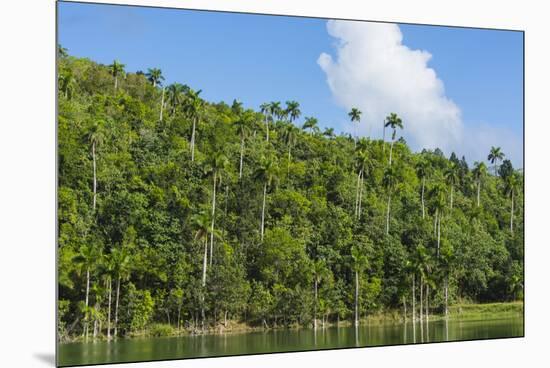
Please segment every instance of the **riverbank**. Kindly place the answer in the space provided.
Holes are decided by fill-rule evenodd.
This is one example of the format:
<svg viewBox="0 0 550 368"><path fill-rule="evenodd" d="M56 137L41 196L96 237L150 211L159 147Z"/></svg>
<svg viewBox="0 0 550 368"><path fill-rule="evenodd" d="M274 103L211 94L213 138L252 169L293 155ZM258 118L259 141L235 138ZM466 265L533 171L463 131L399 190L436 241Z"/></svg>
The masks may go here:
<svg viewBox="0 0 550 368"><path fill-rule="evenodd" d="M158 337L204 335L231 334L270 330L293 330L307 328L311 328L313 324L305 325L293 324L286 326L281 325L275 326L269 324L267 328L260 326L256 326L243 322L229 319L226 324L220 322L215 326L205 326L204 331L200 328L177 328L167 324L152 324L145 330L128 334L123 338ZM461 304L449 306L449 320L455 320L498 319L522 316L524 311L524 305L522 301L516 302L477 304ZM402 310L387 310L371 314L359 321L360 325L402 324L404 319ZM332 321L324 323L318 319L317 329L333 327L349 327L354 323L350 320ZM429 313L429 321L435 321L445 319L445 315L440 313ZM83 337L78 336L63 342L73 342L82 341ZM411 311L407 310L407 322L411 322ZM100 335L95 340L106 340L106 336ZM418 323L418 309L416 317ZM95 339L90 337L89 342Z"/></svg>

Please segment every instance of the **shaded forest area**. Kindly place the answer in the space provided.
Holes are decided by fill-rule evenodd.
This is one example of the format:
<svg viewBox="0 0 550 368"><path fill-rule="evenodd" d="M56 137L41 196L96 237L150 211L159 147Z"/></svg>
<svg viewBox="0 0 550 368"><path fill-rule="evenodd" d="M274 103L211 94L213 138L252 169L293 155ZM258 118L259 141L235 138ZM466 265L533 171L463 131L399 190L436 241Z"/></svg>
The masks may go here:
<svg viewBox="0 0 550 368"><path fill-rule="evenodd" d="M418 321L431 313L445 315L451 304L522 300L523 294L523 172L515 170L498 147L487 147L489 161L469 167L465 157L445 156L440 149L412 153L401 134L408 124L390 111L385 122L386 143L379 137L358 138L348 134L336 135L332 127L321 131L315 117L303 117L296 101L266 103L257 110L245 109L237 100L230 104L204 101L199 91L177 82L164 87L160 69L126 74L123 64L101 65L87 59L72 57L60 46L58 112L58 227L59 332L62 342L75 338L131 336L150 329L200 332L231 321L259 327L311 326L345 320L358 324L374 313L394 310ZM361 112L354 108L349 114L350 125L361 124Z"/></svg>

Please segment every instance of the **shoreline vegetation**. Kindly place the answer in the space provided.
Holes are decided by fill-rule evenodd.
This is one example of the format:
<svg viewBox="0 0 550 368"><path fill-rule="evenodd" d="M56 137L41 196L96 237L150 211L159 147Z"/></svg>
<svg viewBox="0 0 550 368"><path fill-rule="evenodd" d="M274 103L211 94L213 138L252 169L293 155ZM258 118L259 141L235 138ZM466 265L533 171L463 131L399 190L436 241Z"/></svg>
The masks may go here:
<svg viewBox="0 0 550 368"><path fill-rule="evenodd" d="M186 327L178 329L171 325L161 323L148 326L145 330L133 333L120 339L168 337L237 334L255 332L264 332L276 330L296 329L313 330L313 323L303 326L295 324L287 326L279 325L280 326L268 325L267 327L259 325L251 325L241 321L229 320L225 322L219 320L216 326L207 326L204 331L198 328ZM435 312L428 317L428 322L424 319L423 323L430 323L444 320L448 318L449 321L469 321L481 319L488 320L523 316L524 310L523 302L509 302L505 303L471 304L461 304L450 307L447 318L444 314ZM394 310L372 314L359 320L359 326L369 325L374 326L378 325L411 323L411 314L405 319L402 311ZM334 321L321 321L318 324L317 330L322 330L328 328L349 327L353 326L353 322L348 320ZM61 341L61 343L67 343L84 342L82 335L69 340ZM95 340L88 342L109 341L105 335L98 335ZM422 323L417 319L416 324Z"/></svg>
<svg viewBox="0 0 550 368"><path fill-rule="evenodd" d="M252 110L235 99L232 104L204 100L200 91L179 83L165 84L161 69L156 68L130 73L119 60L107 65L69 55L67 50L59 46L58 95L58 334L60 342L109 340L146 334L162 336L184 331L199 333L216 332L222 325L228 330L300 326L318 329L336 321L347 325L401 320L403 315L415 320L493 315L519 311L523 297L523 170L514 168L499 147L487 147L487 160L473 163L438 148L413 152L401 134L410 124L388 110L382 137L367 137L335 132L330 123L303 116L298 101L271 101ZM361 111L354 107L346 117L352 131L364 124Z"/></svg>

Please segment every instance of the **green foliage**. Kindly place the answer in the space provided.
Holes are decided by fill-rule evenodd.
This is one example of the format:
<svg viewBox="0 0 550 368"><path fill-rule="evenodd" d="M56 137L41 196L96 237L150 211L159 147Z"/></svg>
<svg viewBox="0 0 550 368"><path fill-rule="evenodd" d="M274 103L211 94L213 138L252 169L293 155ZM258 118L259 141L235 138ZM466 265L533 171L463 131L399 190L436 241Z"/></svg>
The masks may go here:
<svg viewBox="0 0 550 368"><path fill-rule="evenodd" d="M302 118L298 101L264 103L257 112L235 100L232 104L205 102L200 91L176 82L162 89L163 73L154 67L144 73L127 73L118 60L107 66L68 55L59 47L59 177L58 200L59 236L59 326L63 336L82 336L85 316L90 322L99 321L106 336L108 308L113 326L117 307L117 336L141 333L147 328L156 336L172 335L174 328L214 327L226 318L263 326L310 325L314 318L332 321L354 317L356 270L360 316L402 307L403 297L410 302L413 277L418 300L420 279L430 287L430 307L441 312L444 304L444 287L448 281L448 303L509 301L523 299L523 173L514 169L497 146L490 149L488 166L477 162L471 171L464 157L460 159L453 153L448 160L440 149L411 152L406 142L395 135L408 124L391 112L384 123L392 131L391 142L368 138L355 139L328 128L320 135L316 117ZM361 112L354 108L348 115L354 125L360 124ZM88 275L90 284L88 309L85 302ZM111 285L111 305L107 296ZM94 175L97 186L94 197Z"/></svg>

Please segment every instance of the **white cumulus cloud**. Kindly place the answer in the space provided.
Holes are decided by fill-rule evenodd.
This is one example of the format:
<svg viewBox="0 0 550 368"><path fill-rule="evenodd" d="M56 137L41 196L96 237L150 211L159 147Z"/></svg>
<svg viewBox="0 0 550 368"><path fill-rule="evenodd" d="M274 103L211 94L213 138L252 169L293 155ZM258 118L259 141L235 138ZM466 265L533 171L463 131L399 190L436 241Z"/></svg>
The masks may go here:
<svg viewBox="0 0 550 368"><path fill-rule="evenodd" d="M380 138L382 134L383 119L391 112L395 112L403 119L405 130L401 133L414 149L439 147L447 153L458 147L463 139L464 131L460 108L445 95L444 85L433 69L427 66L432 54L423 50L413 50L402 43L403 37L398 25L366 22L336 21L328 21L327 26L328 33L336 40L336 48L335 57L323 52L318 59L318 63L326 75L328 84L337 103L345 109L356 107L362 111L360 134Z"/></svg>

